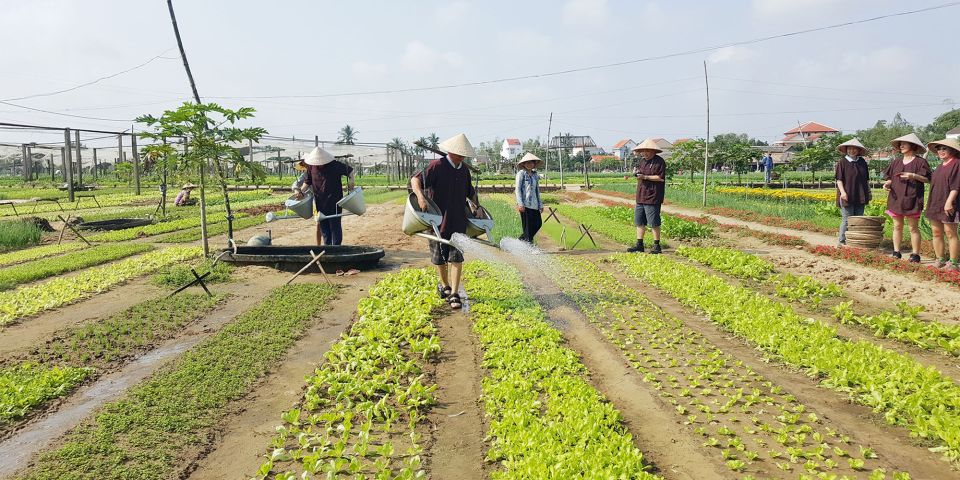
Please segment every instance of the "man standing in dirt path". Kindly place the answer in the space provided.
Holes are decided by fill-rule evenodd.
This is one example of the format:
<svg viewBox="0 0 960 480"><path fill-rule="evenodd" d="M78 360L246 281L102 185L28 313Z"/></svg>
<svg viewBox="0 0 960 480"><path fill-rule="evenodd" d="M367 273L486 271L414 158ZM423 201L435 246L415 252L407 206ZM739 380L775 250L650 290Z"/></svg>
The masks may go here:
<svg viewBox="0 0 960 480"><path fill-rule="evenodd" d="M644 253L644 238L647 226L651 227L653 234L653 246L649 253L654 254L661 254L660 236L661 214L661 206L664 200L665 190L666 165L662 157L657 154L663 152L652 139L646 139L634 148L634 152L638 152L641 158L634 166L634 173L638 180L634 220L637 228L637 242L635 246L628 248L627 252L638 253Z"/></svg>
<svg viewBox="0 0 960 480"><path fill-rule="evenodd" d="M443 218L439 229L441 238L449 241L455 233L465 233L467 226L467 198L472 199L474 204L478 204L476 191L473 187L470 170L463 162L467 158L475 156L475 151L465 135L461 133L442 142L438 145L445 155L430 162L426 169L411 178L411 189L418 199L420 209L425 211L429 208L424 189L428 190L429 197L439 208ZM438 286L438 294L447 300L451 308L458 309L463 306L459 291L462 272L463 254L460 250L448 244L430 240L431 262L437 266L440 282Z"/></svg>

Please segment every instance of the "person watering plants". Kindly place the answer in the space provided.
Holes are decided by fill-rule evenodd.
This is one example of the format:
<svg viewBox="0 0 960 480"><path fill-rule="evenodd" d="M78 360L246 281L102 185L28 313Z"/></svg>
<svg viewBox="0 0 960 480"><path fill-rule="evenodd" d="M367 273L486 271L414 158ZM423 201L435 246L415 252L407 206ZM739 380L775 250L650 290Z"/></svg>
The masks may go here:
<svg viewBox="0 0 960 480"><path fill-rule="evenodd" d="M902 156L893 160L884 173L885 182L882 186L888 193L886 213L893 219L893 258L902 259L900 248L903 237L905 218L909 225L912 252L909 258L910 263L919 263L921 259L920 254L921 237L919 227L919 222L923 206L925 183L928 183L931 176L931 170L924 156L928 150L916 134L912 133L892 140L891 145Z"/></svg>
<svg viewBox="0 0 960 480"><path fill-rule="evenodd" d="M303 198L303 186L306 181L307 175L307 165L302 159L294 166L295 170L299 172L298 176L291 185L291 189L298 200Z"/></svg>
<svg viewBox="0 0 960 480"><path fill-rule="evenodd" d="M863 157L868 151L856 137L838 146L839 153L844 156L835 164L835 179L837 188L836 201L841 211L842 219L839 231L838 241L839 245L845 245L849 216L862 216L866 206L872 198L872 193L869 187L869 173L867 163Z"/></svg>
<svg viewBox="0 0 960 480"><path fill-rule="evenodd" d="M192 190L198 186L191 183L188 183L183 186L178 194L175 198L174 202L175 206L183 206L192 205L196 203L196 201L191 199L190 196Z"/></svg>
<svg viewBox="0 0 960 480"><path fill-rule="evenodd" d="M927 145L929 149L935 151L941 163L931 175L931 187L925 214L932 227L933 244L936 256L935 267L950 271L960 271L960 242L957 229L960 220L958 192L960 192L960 143L955 139L946 139L932 142ZM949 262L945 259L948 252Z"/></svg>
<svg viewBox="0 0 960 480"><path fill-rule="evenodd" d="M653 245L650 254L660 254L662 250L660 243L661 208L665 194L666 163L659 155L662 151L652 139L646 139L634 148L634 153L639 153L640 158L634 165L634 174L637 178L636 203L634 215L634 222L637 229L637 241L635 246L628 248L628 252L640 253L644 252L644 239L646 228L650 227L653 233Z"/></svg>
<svg viewBox="0 0 960 480"><path fill-rule="evenodd" d="M333 155L319 147L316 147L302 159L307 167L305 180L302 188L310 188L313 194L317 211L326 215L335 215L340 213L337 203L343 198L343 192L342 177L347 177L348 190L353 190L355 185L354 172L353 168L335 159ZM318 245L340 245L342 241L342 232L341 217L337 217L318 221L316 237Z"/></svg>
<svg viewBox="0 0 960 480"><path fill-rule="evenodd" d="M465 234L467 226L467 200L471 199L474 205L478 204L477 194L472 184L471 174L468 166L464 165L465 158L474 157L475 151L465 135L461 133L440 143L438 148L447 153L438 159L432 160L424 171L418 173L410 179L412 192L416 195L421 211L428 211L427 195L438 206L443 218L439 228L441 239L450 240L455 233ZM462 307L462 301L459 293L462 270L463 254L460 250L448 244L430 240L431 261L437 268L439 276L438 294L448 302L451 308L458 309Z"/></svg>
<svg viewBox="0 0 960 480"><path fill-rule="evenodd" d="M520 215L522 226L522 233L520 240L532 243L535 236L542 226L542 213L544 208L539 189L539 176L535 169L543 166L544 162L533 154L528 152L518 161L517 166L519 170L516 176L515 186L516 208Z"/></svg>

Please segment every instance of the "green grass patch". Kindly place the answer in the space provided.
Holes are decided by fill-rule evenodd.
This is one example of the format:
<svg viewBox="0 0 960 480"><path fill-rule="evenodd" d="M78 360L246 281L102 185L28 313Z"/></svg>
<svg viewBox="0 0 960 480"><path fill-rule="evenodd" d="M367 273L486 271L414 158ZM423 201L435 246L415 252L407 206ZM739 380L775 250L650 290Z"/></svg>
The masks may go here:
<svg viewBox="0 0 960 480"><path fill-rule="evenodd" d="M129 391L122 400L108 404L91 419L67 434L58 449L43 453L22 479L40 479L167 478L187 459L179 458L183 452L209 444L212 440L212 430L226 413L229 402L240 398L249 392L255 381L278 362L335 295L336 287L314 284L301 284L280 287L251 309L237 317L219 332L156 373L149 380Z"/></svg>
<svg viewBox="0 0 960 480"><path fill-rule="evenodd" d="M368 204L404 203L408 195L406 189L398 189L392 190L385 188L378 188L377 187L364 189L364 201Z"/></svg>
<svg viewBox="0 0 960 480"><path fill-rule="evenodd" d="M161 238L160 241L168 243L184 243L202 239L200 227L195 227L187 230L170 235ZM243 229L266 223L265 217L261 215L255 216L247 216L235 219L233 223L234 232ZM225 221L209 224L207 230L208 238L213 236L227 233L228 225Z"/></svg>
<svg viewBox="0 0 960 480"><path fill-rule="evenodd" d="M69 242L58 245L53 244L34 247L1 254L0 255L0 267L6 266L57 255L86 248L87 244L80 242Z"/></svg>
<svg viewBox="0 0 960 480"><path fill-rule="evenodd" d="M0 271L0 290L8 290L18 285L98 265L148 251L155 248L148 244L132 243L117 245L100 245L55 257L40 259L5 268Z"/></svg>
<svg viewBox="0 0 960 480"><path fill-rule="evenodd" d="M6 221L0 222L0 251L17 249L38 244L42 235L42 231L38 226L33 223L28 221L17 220L15 221Z"/></svg>
<svg viewBox="0 0 960 480"><path fill-rule="evenodd" d="M494 243L499 243L504 237L517 238L522 234L522 224L518 213L515 208L514 200L509 196L502 194L493 194L481 199L481 205L486 208L494 220L494 227L491 232L494 239L490 240Z"/></svg>
<svg viewBox="0 0 960 480"><path fill-rule="evenodd" d="M165 268L153 276L151 282L153 285L175 289L185 285L195 280L195 278L191 271L191 267L201 276L208 272L212 272L202 280L206 283L219 283L228 282L235 268L233 265L225 262L218 262L214 267L211 259L203 259L200 261L194 262L188 265L180 264L173 265Z"/></svg>
<svg viewBox="0 0 960 480"><path fill-rule="evenodd" d="M70 390L81 383L91 373L93 369L73 367L44 366L31 363L25 363L19 365L0 369L0 425L26 416L28 412L37 406Z"/></svg>

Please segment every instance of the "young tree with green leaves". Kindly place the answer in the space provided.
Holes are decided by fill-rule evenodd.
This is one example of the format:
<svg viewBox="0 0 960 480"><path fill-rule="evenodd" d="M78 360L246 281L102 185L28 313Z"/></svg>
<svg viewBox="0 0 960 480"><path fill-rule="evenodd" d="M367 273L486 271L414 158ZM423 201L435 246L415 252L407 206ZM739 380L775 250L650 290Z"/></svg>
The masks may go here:
<svg viewBox="0 0 960 480"><path fill-rule="evenodd" d="M199 171L199 179L201 202L201 222L205 226L204 190L205 186L204 169L208 162L212 164L223 194L228 223L228 238L232 239L232 214L226 182L224 161L249 171L255 182L261 180L263 173L262 166L247 161L233 145L243 145L251 141L259 143L260 138L268 131L259 127L242 128L235 125L240 121L252 118L255 112L254 108L244 107L234 110L223 107L215 103L200 103L186 102L177 109L164 111L158 118L148 114L137 118L135 122L147 125L151 129L138 135L142 138L158 142L143 149L147 155L156 158L163 158L178 171L185 172ZM165 139L184 139L184 149L180 151L165 143ZM204 236L204 254L210 253Z"/></svg>
<svg viewBox="0 0 960 480"><path fill-rule="evenodd" d="M689 172L691 183L694 179L694 174L703 169L705 152L705 140L700 139L685 141L675 145L667 162L668 175L671 176L678 171Z"/></svg>
<svg viewBox="0 0 960 480"><path fill-rule="evenodd" d="M723 144L716 152L717 158L733 172L737 174L737 183L741 184L742 174L749 172L751 166L760 155L759 150L752 148L749 144L737 142Z"/></svg>
<svg viewBox="0 0 960 480"><path fill-rule="evenodd" d="M812 177L816 181L816 172L826 169L838 159L840 155L837 149L840 144L852 138L854 135L826 135L820 137L810 146L798 153L795 158L794 165L806 167L811 171Z"/></svg>

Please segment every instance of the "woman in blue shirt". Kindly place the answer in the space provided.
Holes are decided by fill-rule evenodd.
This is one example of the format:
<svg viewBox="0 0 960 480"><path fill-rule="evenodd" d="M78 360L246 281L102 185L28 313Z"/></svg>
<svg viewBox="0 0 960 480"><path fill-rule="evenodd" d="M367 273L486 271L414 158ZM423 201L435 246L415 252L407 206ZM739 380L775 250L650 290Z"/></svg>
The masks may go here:
<svg viewBox="0 0 960 480"><path fill-rule="evenodd" d="M515 191L517 210L520 214L523 230L520 240L532 243L534 237L542 226L542 218L543 204L540 196L539 185L539 176L535 169L543 166L544 162L531 153L526 153L517 164L519 170L516 176Z"/></svg>

